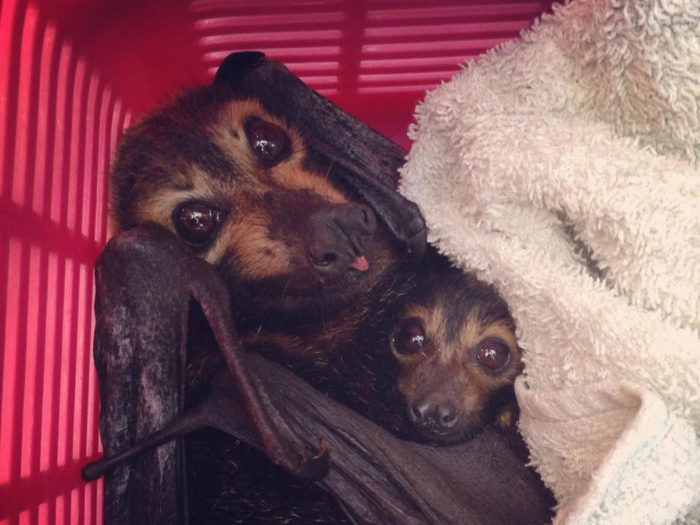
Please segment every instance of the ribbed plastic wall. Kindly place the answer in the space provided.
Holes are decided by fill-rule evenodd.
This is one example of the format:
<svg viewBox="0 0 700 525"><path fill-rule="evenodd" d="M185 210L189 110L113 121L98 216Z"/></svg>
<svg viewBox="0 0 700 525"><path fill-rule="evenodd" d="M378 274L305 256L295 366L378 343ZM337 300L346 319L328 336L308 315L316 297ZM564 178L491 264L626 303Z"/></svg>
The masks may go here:
<svg viewBox="0 0 700 525"><path fill-rule="evenodd" d="M213 76L219 63L231 51L243 49L260 49L284 62L308 84L328 96L339 92L376 93L422 92L451 77L459 70L459 65L508 39L517 37L543 9L543 2L454 2L414 1L393 2L374 0L349 2L340 0L302 5L278 2L231 2L223 0L197 0L190 5L197 19L195 24L209 74ZM269 3L278 4L275 10L265 9Z"/></svg>
<svg viewBox="0 0 700 525"><path fill-rule="evenodd" d="M194 18L194 27L209 78L213 78L218 63L233 50L257 49L283 62L309 85L407 148L409 144L406 134L415 107L426 91L455 75L466 62L507 40L517 38L522 30L528 28L535 18L551 7L551 1L456 0L342 0L287 2L276 0L195 0L188 6Z"/></svg>
<svg viewBox="0 0 700 525"><path fill-rule="evenodd" d="M309 84L407 147L405 135L414 107L425 91L459 71L459 65L505 40L514 38L552 3L531 1L333 0L325 1L229 0L1 0L0 11L0 524L92 524L101 522L101 483L85 484L79 478L80 467L100 453L97 425L98 397L91 355L93 319L93 263L107 237L107 186L109 163L123 128L160 99L174 94L179 86L209 81L221 59L234 50L259 49L284 62Z"/></svg>
<svg viewBox="0 0 700 525"><path fill-rule="evenodd" d="M109 161L122 129L128 124L128 112L90 64L53 23L31 4L13 0L3 0L0 18L0 155L2 166L0 201L0 376L2 383L0 406L0 524L92 524L100 521L101 484L85 485L78 474L81 466L100 451L97 430L98 398L90 351L93 327L93 263L106 238L107 177Z"/></svg>

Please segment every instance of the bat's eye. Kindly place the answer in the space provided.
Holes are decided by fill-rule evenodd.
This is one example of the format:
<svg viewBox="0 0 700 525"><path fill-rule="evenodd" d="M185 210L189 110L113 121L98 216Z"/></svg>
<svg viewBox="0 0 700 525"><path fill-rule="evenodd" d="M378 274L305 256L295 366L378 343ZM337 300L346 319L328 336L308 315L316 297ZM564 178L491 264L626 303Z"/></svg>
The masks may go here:
<svg viewBox="0 0 700 525"><path fill-rule="evenodd" d="M266 164L271 166L277 163L289 155L289 139L283 130L279 127L271 123L255 117L248 119L245 125L246 136L256 156Z"/></svg>
<svg viewBox="0 0 700 525"><path fill-rule="evenodd" d="M173 215L173 221L176 229L180 236L187 242L196 246L202 246L212 239L216 230L223 218L223 212L200 203L185 203L176 209Z"/></svg>
<svg viewBox="0 0 700 525"><path fill-rule="evenodd" d="M508 363L510 355L510 351L507 345L503 342L497 339L486 339L477 346L476 359L479 364L491 372L495 372L500 370Z"/></svg>
<svg viewBox="0 0 700 525"><path fill-rule="evenodd" d="M402 354L407 355L415 354L423 351L426 343L426 339L424 330L419 321L415 319L410 319L403 322L399 329L393 337L393 344L396 351Z"/></svg>

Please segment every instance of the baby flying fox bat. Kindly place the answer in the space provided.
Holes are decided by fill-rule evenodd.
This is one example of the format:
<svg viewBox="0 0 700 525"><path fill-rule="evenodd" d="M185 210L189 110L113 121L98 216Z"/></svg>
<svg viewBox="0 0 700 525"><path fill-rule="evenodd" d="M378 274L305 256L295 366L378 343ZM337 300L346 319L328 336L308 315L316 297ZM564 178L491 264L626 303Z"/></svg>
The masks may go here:
<svg viewBox="0 0 700 525"><path fill-rule="evenodd" d="M403 274L401 282L396 282L389 300L380 296L369 303L365 319L355 332L353 339L338 345L324 356L292 356L282 361L311 384L403 439L421 442L448 444L466 441L488 423L502 430L510 430L518 417L513 388L514 379L522 370L522 352L517 343L514 322L505 303L493 287L454 267L430 246L416 275ZM274 347L275 334L267 339L261 336L245 341L247 347L256 346L258 338L270 345L257 350L279 356L282 352Z"/></svg>
<svg viewBox="0 0 700 525"><path fill-rule="evenodd" d="M451 268L443 271L432 272L413 295L401 313L391 338L391 349L399 364L397 388L405 400L407 416L424 439L440 443L453 443L470 438L485 424L493 422L500 428L511 428L517 416L512 383L522 369L521 350L517 344L514 322L505 303L493 287L477 280L473 275Z"/></svg>

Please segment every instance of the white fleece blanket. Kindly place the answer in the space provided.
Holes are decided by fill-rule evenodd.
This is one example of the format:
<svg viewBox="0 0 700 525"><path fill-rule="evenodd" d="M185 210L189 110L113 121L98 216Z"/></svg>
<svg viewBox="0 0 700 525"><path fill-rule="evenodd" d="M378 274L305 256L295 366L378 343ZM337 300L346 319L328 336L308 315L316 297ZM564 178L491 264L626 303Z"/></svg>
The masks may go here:
<svg viewBox="0 0 700 525"><path fill-rule="evenodd" d="M515 385L522 412L520 427L532 451L532 461L558 499L555 524L643 524L700 523L700 18L700 0L580 0L554 10L517 41L492 51L431 93L417 109L417 125L410 132L415 141L403 174L402 192L421 206L430 228L430 240L460 266L495 284L514 312L526 357L526 371Z"/></svg>

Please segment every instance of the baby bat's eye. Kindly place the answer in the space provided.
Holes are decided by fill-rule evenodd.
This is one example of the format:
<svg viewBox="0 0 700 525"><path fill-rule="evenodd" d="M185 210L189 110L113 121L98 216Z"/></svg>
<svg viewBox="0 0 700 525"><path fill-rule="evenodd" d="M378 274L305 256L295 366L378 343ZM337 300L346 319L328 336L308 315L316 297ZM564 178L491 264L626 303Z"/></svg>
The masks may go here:
<svg viewBox="0 0 700 525"><path fill-rule="evenodd" d="M479 364L490 371L495 372L503 368L508 363L510 355L510 349L505 343L497 339L486 339L478 345L476 355L476 359Z"/></svg>
<svg viewBox="0 0 700 525"><path fill-rule="evenodd" d="M190 202L182 205L177 208L173 215L173 222L178 233L187 242L195 246L202 246L211 240L224 215L221 211L213 208L201 203L194 203Z"/></svg>
<svg viewBox="0 0 700 525"><path fill-rule="evenodd" d="M410 319L403 323L398 331L394 336L393 340L393 344L398 353L409 355L421 352L424 348L426 340L424 331L418 320Z"/></svg>
<svg viewBox="0 0 700 525"><path fill-rule="evenodd" d="M283 130L274 124L252 116L245 124L245 130L248 141L257 157L267 165L271 166L277 163L287 156L289 152L289 139Z"/></svg>

